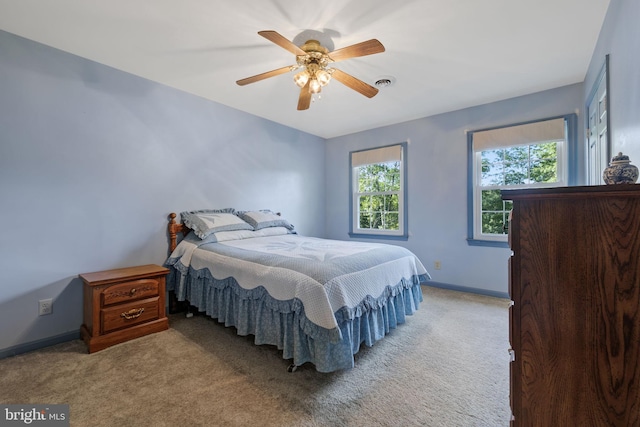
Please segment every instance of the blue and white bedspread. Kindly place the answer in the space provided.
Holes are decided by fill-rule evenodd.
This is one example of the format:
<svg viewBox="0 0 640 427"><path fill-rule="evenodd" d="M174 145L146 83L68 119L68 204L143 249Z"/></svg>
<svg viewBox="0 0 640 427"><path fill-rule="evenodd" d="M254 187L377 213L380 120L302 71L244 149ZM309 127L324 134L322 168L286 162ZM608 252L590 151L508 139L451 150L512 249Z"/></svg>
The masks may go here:
<svg viewBox="0 0 640 427"><path fill-rule="evenodd" d="M427 271L415 255L403 247L382 244L340 241L306 237L295 234L277 234L276 230L269 230L262 233L250 232L251 237L222 241L214 238L201 240L191 233L181 241L166 263L171 269L167 288L175 292L179 300L187 300L200 310L228 326L236 327L239 335L255 334L255 344L273 344L283 351L283 358L294 360L295 365L312 362L318 371L326 372L353 367L353 356L363 341L370 346L416 310L423 299L420 284L429 278Z"/></svg>

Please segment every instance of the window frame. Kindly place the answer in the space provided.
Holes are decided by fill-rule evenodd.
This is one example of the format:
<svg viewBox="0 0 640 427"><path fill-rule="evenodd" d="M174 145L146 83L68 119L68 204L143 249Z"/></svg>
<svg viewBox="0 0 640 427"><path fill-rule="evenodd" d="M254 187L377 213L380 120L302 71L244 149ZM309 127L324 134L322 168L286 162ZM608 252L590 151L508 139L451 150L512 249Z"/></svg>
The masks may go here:
<svg viewBox="0 0 640 427"><path fill-rule="evenodd" d="M408 213L407 204L408 196L407 183L408 179L407 164L407 150L408 142L404 142L391 144L383 146L352 151L349 154L349 181L350 185L349 200L349 236L353 238L368 238L398 240L408 240ZM357 227L359 223L359 208L357 194L359 194L358 189L357 176L353 160L354 154L383 149L399 146L401 151L400 168L400 187L398 204L399 214L399 230L382 230L360 229Z"/></svg>
<svg viewBox="0 0 640 427"><path fill-rule="evenodd" d="M482 202L479 194L483 188L477 184L481 178L481 151L474 150L473 137L475 133L512 127L559 119L563 119L565 127L565 137L562 149L558 151L557 156L558 162L562 162L558 170L559 181L554 183L525 184L519 185L510 185L508 189L554 187L563 187L576 185L577 167L577 150L578 146L577 127L577 115L573 113L568 115L557 116L524 122L515 123L496 127L480 129L467 132L468 177L467 190L468 229L467 236L467 241L470 246L508 247L508 235L491 235L481 233L481 212ZM532 144L515 144L509 147L523 146Z"/></svg>

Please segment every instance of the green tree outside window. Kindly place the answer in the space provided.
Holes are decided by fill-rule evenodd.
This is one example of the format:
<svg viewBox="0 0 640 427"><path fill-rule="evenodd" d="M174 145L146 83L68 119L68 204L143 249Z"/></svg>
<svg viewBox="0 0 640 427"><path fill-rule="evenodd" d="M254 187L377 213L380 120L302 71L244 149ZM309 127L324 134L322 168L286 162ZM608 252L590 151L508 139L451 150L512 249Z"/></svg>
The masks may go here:
<svg viewBox="0 0 640 427"><path fill-rule="evenodd" d="M512 186L558 182L558 141L549 142L481 151L481 216L482 234L505 234L508 215L512 207L512 203L501 199L501 190Z"/></svg>
<svg viewBox="0 0 640 427"><path fill-rule="evenodd" d="M390 162L377 164L364 165L357 168L357 174L358 192L357 197L359 213L359 219L358 228L362 229L379 230L399 230L399 213L400 173L400 162Z"/></svg>

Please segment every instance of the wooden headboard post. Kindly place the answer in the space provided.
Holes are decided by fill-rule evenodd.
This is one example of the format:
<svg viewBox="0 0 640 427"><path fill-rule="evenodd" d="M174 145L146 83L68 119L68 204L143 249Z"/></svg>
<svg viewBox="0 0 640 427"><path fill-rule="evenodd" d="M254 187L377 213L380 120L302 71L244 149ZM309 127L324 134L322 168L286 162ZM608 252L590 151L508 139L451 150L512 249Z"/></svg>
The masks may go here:
<svg viewBox="0 0 640 427"><path fill-rule="evenodd" d="M168 230L169 238L169 254L171 254L175 249L177 245L177 236L180 232L183 236L187 234L189 230L184 224L180 223L176 223L175 218L177 217L176 213L170 213L169 216Z"/></svg>
<svg viewBox="0 0 640 427"><path fill-rule="evenodd" d="M190 229L181 222L176 224L175 218L177 217L176 213L170 213L169 216L168 228L169 242L169 257L175 249L177 245L178 233L182 234L182 237L186 236L190 230ZM185 301L180 302L177 298L174 290L169 291L169 313L175 313L183 311L187 311L187 317L190 317L189 307L189 303Z"/></svg>

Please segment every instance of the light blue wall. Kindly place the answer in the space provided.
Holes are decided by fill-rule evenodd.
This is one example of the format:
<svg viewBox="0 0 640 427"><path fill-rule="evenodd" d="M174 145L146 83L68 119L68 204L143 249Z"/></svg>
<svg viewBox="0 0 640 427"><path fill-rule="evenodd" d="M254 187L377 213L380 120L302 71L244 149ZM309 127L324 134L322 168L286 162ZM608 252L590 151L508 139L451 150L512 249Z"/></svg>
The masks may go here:
<svg viewBox="0 0 640 427"><path fill-rule="evenodd" d="M240 209L268 208L281 211L304 235L324 236L324 140L15 36L0 31L0 225L0 355L25 344L77 333L82 322L82 309L80 273L148 263L163 263L167 255L166 218L170 212L193 209L232 207ZM53 315L37 317L38 299L53 298Z"/></svg>
<svg viewBox="0 0 640 427"><path fill-rule="evenodd" d="M467 245L467 131L556 116L577 112L583 102L583 87L581 83L552 90L439 115L332 139L327 142L326 157L327 218L326 233L328 238L348 239L349 221L349 152L408 140L408 166L409 238L407 242L393 242L409 248L422 260L434 281L455 288L461 288L494 295L507 295L507 260L510 255L509 249L471 246ZM441 270L433 270L435 260L441 261Z"/></svg>
<svg viewBox="0 0 640 427"><path fill-rule="evenodd" d="M640 33L639 25L640 19L640 0L611 0L610 4L590 66L585 81L585 100L595 81L606 56L609 53L609 76L610 80L609 107L612 143L612 151L614 155L620 151L629 155L632 163L640 167Z"/></svg>

